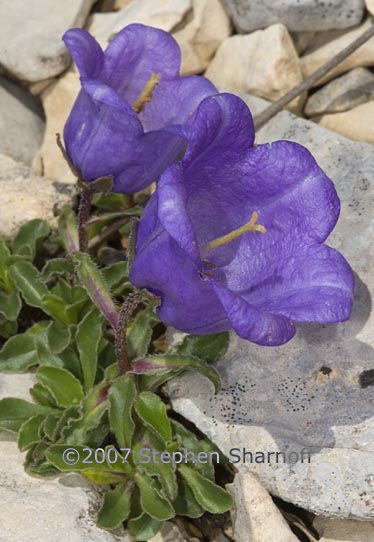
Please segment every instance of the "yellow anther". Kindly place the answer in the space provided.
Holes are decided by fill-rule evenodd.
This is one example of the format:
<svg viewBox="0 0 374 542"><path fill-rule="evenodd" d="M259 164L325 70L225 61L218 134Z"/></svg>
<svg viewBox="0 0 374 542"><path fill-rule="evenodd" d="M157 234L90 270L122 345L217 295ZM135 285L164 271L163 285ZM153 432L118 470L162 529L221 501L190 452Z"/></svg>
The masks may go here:
<svg viewBox="0 0 374 542"><path fill-rule="evenodd" d="M256 223L259 216L258 212L254 211L249 222L229 233L210 242L203 247L203 251L204 253L228 243L242 235L247 232L252 231L257 231L262 233L266 233L266 228L262 225Z"/></svg>
<svg viewBox="0 0 374 542"><path fill-rule="evenodd" d="M148 103L152 100L153 92L159 83L161 76L161 74L152 73L144 88L134 103L132 108L135 113L140 113Z"/></svg>

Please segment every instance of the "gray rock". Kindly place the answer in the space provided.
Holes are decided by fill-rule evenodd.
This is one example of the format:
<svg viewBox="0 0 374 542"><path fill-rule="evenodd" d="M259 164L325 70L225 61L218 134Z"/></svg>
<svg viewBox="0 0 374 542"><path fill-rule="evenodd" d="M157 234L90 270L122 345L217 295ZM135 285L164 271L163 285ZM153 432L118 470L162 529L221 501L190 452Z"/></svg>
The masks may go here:
<svg viewBox="0 0 374 542"><path fill-rule="evenodd" d="M321 517L317 517L313 522L313 526L317 531L320 536L320 542L372 542L374 539L374 522L362 522L343 520L335 520Z"/></svg>
<svg viewBox="0 0 374 542"><path fill-rule="evenodd" d="M42 142L44 129L43 111L39 102L27 91L4 78L0 76L0 153L6 154L31 166L32 161Z"/></svg>
<svg viewBox="0 0 374 542"><path fill-rule="evenodd" d="M305 114L310 117L328 113L335 113L349 110L368 101L374 99L374 74L365 68L357 68L329 83L312 95L307 102L305 109Z"/></svg>
<svg viewBox="0 0 374 542"><path fill-rule="evenodd" d="M275 23L284 23L292 31L313 31L346 28L359 23L363 17L364 9L364 0L332 0L328 1L318 0L222 0L238 31L244 33L263 28Z"/></svg>
<svg viewBox="0 0 374 542"><path fill-rule="evenodd" d="M19 453L13 434L2 432L0 436L0 498L2 505L0 509L0 542L87 542L129 542L127 536L118 537L96 527L94 517L100 505L97 494L91 485L82 477L75 475L66 475L46 480L39 479L28 476L23 469L24 454ZM30 401L28 390L34 383L33 375L13 375L1 374L0 397L16 396Z"/></svg>
<svg viewBox="0 0 374 542"><path fill-rule="evenodd" d="M0 66L19 79L31 82L35 82L55 76L62 72L69 65L70 57L61 39L64 32L70 28L80 26L84 23L94 0L55 0L52 5L50 0L11 0L13 1L0 0Z"/></svg>
<svg viewBox="0 0 374 542"><path fill-rule="evenodd" d="M74 191L74 186L52 181L48 178L36 176L29 167L6 156L0 154L0 207L1 211L0 234L7 238L13 237L21 225L27 221L36 218L43 218L55 224L54 206L69 205Z"/></svg>
<svg viewBox="0 0 374 542"><path fill-rule="evenodd" d="M345 519L373 520L374 514L374 419L373 410L374 388L374 316L371 310L371 297L374 287L373 223L372 219L373 195L369 185L374 176L374 158L372 144L355 143L286 112L281 112L258 133L257 142L287 139L303 144L310 149L326 172L334 181L342 203L341 219L327 242L342 252L351 264L356 274L355 304L351 319L344 323L326 325L300 324L295 339L282 347L264 348L232 336L228 353L216 366L222 376L223 390L219 395L209 394L207 380L196 375L186 375L171 384L170 391L174 408L193 422L227 454L234 448L255 452L285 452L286 462L281 456L270 456L270 463L242 462L235 465L243 474L249 470L257 475L264 486L273 494L315 513ZM264 102L252 97L246 99L255 113ZM304 447L311 451L311 461L305 454L301 462L301 451Z"/></svg>

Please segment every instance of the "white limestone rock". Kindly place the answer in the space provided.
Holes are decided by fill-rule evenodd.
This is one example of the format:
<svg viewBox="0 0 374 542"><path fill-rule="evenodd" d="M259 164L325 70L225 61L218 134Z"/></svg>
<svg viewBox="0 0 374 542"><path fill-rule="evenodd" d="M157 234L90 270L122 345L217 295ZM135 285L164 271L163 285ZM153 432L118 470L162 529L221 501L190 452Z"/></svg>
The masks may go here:
<svg viewBox="0 0 374 542"><path fill-rule="evenodd" d="M313 527L316 529L320 536L320 542L372 542L374 539L374 522L362 522L343 520L336 520L320 517L316 517L313 523Z"/></svg>
<svg viewBox="0 0 374 542"><path fill-rule="evenodd" d="M56 142L56 134L58 133L62 135L64 126L80 89L80 83L78 74L75 71L71 70L58 79L55 84L48 87L46 91L42 93L41 97L46 117L46 128L43 143L33 162L33 168L37 175L45 176L56 181L66 183L76 183L76 179Z"/></svg>
<svg viewBox="0 0 374 542"><path fill-rule="evenodd" d="M235 503L234 507L231 512L233 524L235 542L264 542L274 540L274 533L276 533L276 542L298 542L298 538L293 533L269 494L253 474L246 472L244 476L241 472L234 477L234 482L226 487L233 496Z"/></svg>
<svg viewBox="0 0 374 542"><path fill-rule="evenodd" d="M55 225L54 206L69 205L74 191L73 187L63 183L59 183L43 177L36 176L29 167L6 156L0 154L0 207L1 211L0 228L0 234L6 238L10 238L14 236L21 225L29 220L37 218L43 218Z"/></svg>
<svg viewBox="0 0 374 542"><path fill-rule="evenodd" d="M316 92L309 98L305 108L305 114L309 117L330 113L335 113L350 110L357 106L374 99L374 74L366 68L356 68L355 69L343 75L329 83Z"/></svg>
<svg viewBox="0 0 374 542"><path fill-rule="evenodd" d="M342 202L341 217L327 243L341 251L353 267L356 277L355 303L351 319L344 323L326 325L312 324L299 324L296 337L284 346L268 348L258 346L232 335L229 352L216 366L222 377L223 391L216 397L204 377L189 374L173 381L170 386L171 399L175 409L194 423L228 455L233 448L264 452L283 452L287 455L285 464L282 456L270 456L270 463L242 462L235 465L241 473L252 472L271 493L317 514L344 519L372 520L374 516L374 417L373 413L374 381L374 316L371 310L370 292L374 292L374 259L372 210L373 206L373 191L370 185L374 176L374 160L373 147L365 143L355 143L311 123L283 111L257 133L257 143L282 139L297 141L310 149L325 172L333 179ZM255 113L264 107L263 100L247 96L247 101ZM311 463L305 453L301 462L301 452L304 447L311 451ZM299 453L297 464L295 455L288 457L289 452Z"/></svg>
<svg viewBox="0 0 374 542"><path fill-rule="evenodd" d="M155 27L169 32L179 23L192 7L192 0L134 0L127 4L119 11L110 13L95 13L89 18L87 28L91 34L95 37L102 47L105 49L111 37L126 26L133 23L139 23Z"/></svg>
<svg viewBox="0 0 374 542"><path fill-rule="evenodd" d="M70 64L70 56L61 39L64 32L70 28L82 26L85 21L94 0L54 0L53 4L48 0L14 0L10 1L0 0L0 65L18 79L30 82L37 82L59 74Z"/></svg>
<svg viewBox="0 0 374 542"><path fill-rule="evenodd" d="M374 101L369 101L350 110L339 113L323 115L318 124L323 127L338 133L346 137L356 141L362 141L374 144L374 125L373 121L374 115Z"/></svg>
<svg viewBox="0 0 374 542"><path fill-rule="evenodd" d="M300 58L301 66L304 77L308 76L349 45L366 31L372 23L368 20L361 25L355 27L348 31L336 31L321 33L312 41L312 46L306 50L305 54ZM341 74L358 67L370 66L374 65L374 37L372 37L354 52L316 83L316 86L327 82Z"/></svg>
<svg viewBox="0 0 374 542"><path fill-rule="evenodd" d="M174 33L174 37L177 41L181 48L182 58L181 74L185 75L202 73L207 67L210 61L218 47L230 34L231 30L231 25L228 17L219 0L193 0L193 9L190 14L189 21L179 30Z"/></svg>
<svg viewBox="0 0 374 542"><path fill-rule="evenodd" d="M261 30L247 35L235 35L226 39L220 46L205 74L217 87L226 89L235 92L247 92L273 101L279 98L289 90L302 81L302 75L298 56L291 38L286 27L282 24L275 24L265 30ZM304 101L304 96L292 101L289 107L294 110L300 109Z"/></svg>
<svg viewBox="0 0 374 542"><path fill-rule="evenodd" d="M327 1L313 0L222 0L232 18L238 31L245 33L266 27L277 22L283 23L292 31L310 31L336 29L349 27L361 22L364 10L364 0L333 0Z"/></svg>
<svg viewBox="0 0 374 542"><path fill-rule="evenodd" d="M42 142L45 124L43 118L43 111L39 101L32 96L29 92L3 77L0 76L0 153L8 155L31 166L32 161Z"/></svg>

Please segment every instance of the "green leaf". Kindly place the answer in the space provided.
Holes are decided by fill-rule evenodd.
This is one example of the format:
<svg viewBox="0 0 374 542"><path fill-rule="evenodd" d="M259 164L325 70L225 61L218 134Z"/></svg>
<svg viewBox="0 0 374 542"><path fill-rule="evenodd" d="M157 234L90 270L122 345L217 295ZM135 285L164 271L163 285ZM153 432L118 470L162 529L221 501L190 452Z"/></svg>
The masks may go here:
<svg viewBox="0 0 374 542"><path fill-rule="evenodd" d="M100 194L94 194L93 199L93 204L97 207L101 209L112 211L121 210L125 210L132 206L131 200L129 195L123 194L112 193L106 194L98 193Z"/></svg>
<svg viewBox="0 0 374 542"><path fill-rule="evenodd" d="M45 220L37 219L29 221L20 228L12 244L13 253L30 258L31 260L34 259L36 249L39 241L47 237L50 232L49 224Z"/></svg>
<svg viewBox="0 0 374 542"><path fill-rule="evenodd" d="M65 304L63 300L49 293L48 289L43 283L38 280L38 270L30 262L24 261L19 261L10 265L9 273L16 286L20 291L26 303L33 307L41 308L45 312L54 318L58 319L63 324L67 323L63 313L62 308Z"/></svg>
<svg viewBox="0 0 374 542"><path fill-rule="evenodd" d="M157 324L159 320L152 307L147 307L146 309L138 313L128 328L127 335L127 344L130 358L144 356L147 354L153 331L153 326Z"/></svg>
<svg viewBox="0 0 374 542"><path fill-rule="evenodd" d="M93 471L85 471L82 473L86 478L92 482L97 485L117 485L123 481L123 474L108 472L104 472L92 470Z"/></svg>
<svg viewBox="0 0 374 542"><path fill-rule="evenodd" d="M72 423L64 432L64 436L65 442L72 445L84 443L93 445L97 440L99 445L103 439L109 431L109 427L106 421L105 415L109 407L109 402L107 399L108 387L110 386L106 383L101 383L91 390L87 396L83 400L81 404L81 417ZM99 436L103 433L104 437Z"/></svg>
<svg viewBox="0 0 374 542"><path fill-rule="evenodd" d="M117 325L117 321L118 311L112 299L111 294L100 271L92 261L87 253L77 252L73 256L79 280L86 290L93 303L94 303L105 316L113 329L115 329Z"/></svg>
<svg viewBox="0 0 374 542"><path fill-rule="evenodd" d="M175 466L172 461L172 456L168 456L165 454L169 451L165 449L165 443L160 439L156 437L149 431L145 431L141 438L141 440L132 445L132 455L134 462L142 472L144 472L151 476L155 476L162 488L164 495L172 501L176 498L178 488L176 479ZM141 454L142 449L146 449L159 452L159 453L165 453L161 461L161 456L157 456L148 462L145 459Z"/></svg>
<svg viewBox="0 0 374 542"><path fill-rule="evenodd" d="M38 364L39 360L36 350L35 341L35 337L26 333L24 333L10 337L3 347L0 352L0 371L8 373L24 373L31 367Z"/></svg>
<svg viewBox="0 0 374 542"><path fill-rule="evenodd" d="M30 449L28 451L26 455L26 459L24 464L25 472L30 475L39 477L54 476L58 472L47 460L45 454L47 449L49 445L44 441L40 441Z"/></svg>
<svg viewBox="0 0 374 542"><path fill-rule="evenodd" d="M162 527L164 522L157 521L145 513L143 513L136 518L130 519L127 525L127 529L130 535L134 537L138 542L144 541L148 541L153 537L160 531Z"/></svg>
<svg viewBox="0 0 374 542"><path fill-rule="evenodd" d="M188 484L183 480L178 481L178 494L176 499L173 503L173 505L177 515L185 516L192 518L199 518L204 514L204 510L199 504L196 500L192 491Z"/></svg>
<svg viewBox="0 0 374 542"><path fill-rule="evenodd" d="M107 492L104 497L104 502L97 519L98 526L104 529L116 529L128 518L130 511L132 491L132 484L121 483L112 490Z"/></svg>
<svg viewBox="0 0 374 542"><path fill-rule="evenodd" d="M200 439L192 432L180 423L172 419L172 424L174 436L179 443L179 448L186 449L198 456L199 453L204 452L208 454L213 451L219 453L219 449L213 449L206 446L206 439ZM208 461L206 463L197 461L195 463L195 469L199 471L204 477L214 480L215 476L214 465Z"/></svg>
<svg viewBox="0 0 374 542"><path fill-rule="evenodd" d="M158 396L153 393L145 391L146 392L141 392L137 398L135 405L135 409L137 414L142 421L144 425L153 431L162 439L166 442L170 441L172 437L171 425L166 410L166 406Z"/></svg>
<svg viewBox="0 0 374 542"><path fill-rule="evenodd" d="M55 354L59 354L65 350L69 346L71 339L71 332L69 327L63 326L55 321L51 321L46 331L48 344L52 353Z"/></svg>
<svg viewBox="0 0 374 542"><path fill-rule="evenodd" d="M115 472L123 475L128 473L128 463L122 463L122 458L118 452L118 461L115 463L107 463L108 453L108 447L104 449L102 447L100 454L96 451L100 448L94 449L88 446L76 444L75 445L57 444L53 444L46 452L46 456L50 463L62 472L71 471L89 472L90 477L93 472L98 473L104 473L110 476Z"/></svg>
<svg viewBox="0 0 374 542"><path fill-rule="evenodd" d="M30 390L30 394L33 399L38 403L43 406L51 407L52 408L56 408L57 404L53 397L50 393L47 388L38 383L37 382Z"/></svg>
<svg viewBox="0 0 374 542"><path fill-rule="evenodd" d="M103 318L96 308L86 314L78 326L76 334L76 341L79 354L83 377L84 384L84 388L86 392L94 385L97 369L99 344L102 337Z"/></svg>
<svg viewBox="0 0 374 542"><path fill-rule="evenodd" d="M18 317L22 305L20 297L18 292L14 291L8 294L0 290L0 315L2 314L8 320L12 321L16 321Z"/></svg>
<svg viewBox="0 0 374 542"><path fill-rule="evenodd" d="M177 353L186 356L195 356L204 360L210 363L214 362L221 358L225 353L228 347L229 341L229 336L228 332L207 335L187 335L181 344L172 348L171 353Z"/></svg>
<svg viewBox="0 0 374 542"><path fill-rule="evenodd" d="M176 371L193 370L199 372L212 381L217 394L220 390L221 386L219 374L214 367L210 366L202 360L191 356L189 357L176 354L164 354L166 355L148 356L142 359L135 360L132 364L132 372L136 374L155 375L161 372L170 371Z"/></svg>
<svg viewBox="0 0 374 542"><path fill-rule="evenodd" d="M32 417L23 423L19 430L18 437L18 446L21 452L26 450L38 442L41 438L41 427L43 422L45 418L45 414L40 414Z"/></svg>
<svg viewBox="0 0 374 542"><path fill-rule="evenodd" d="M131 448L132 439L135 429L135 424L132 417L132 410L136 396L136 388L132 379L126 376L115 379L110 388L108 396L110 405L109 410L109 421L111 430L115 436L120 448Z"/></svg>
<svg viewBox="0 0 374 542"><path fill-rule="evenodd" d="M0 429L3 430L18 432L23 423L25 422L30 418L37 415L47 415L51 410L51 409L37 404L31 403L25 400L11 397L12 398L5 398L0 400Z"/></svg>
<svg viewBox="0 0 374 542"><path fill-rule="evenodd" d="M74 269L71 260L66 258L56 258L47 261L39 275L39 279L43 282L49 281L52 277L59 276L69 277L74 275Z"/></svg>
<svg viewBox="0 0 374 542"><path fill-rule="evenodd" d="M207 478L203 476L195 469L183 464L179 464L179 471L190 487L196 500L204 509L213 514L221 514L231 509L233 505L233 501L231 495L225 490Z"/></svg>
<svg viewBox="0 0 374 542"><path fill-rule="evenodd" d="M68 254L71 254L79 250L79 235L78 230L77 219L75 213L69 208L66 206L58 220L58 228L61 240L65 249Z"/></svg>
<svg viewBox="0 0 374 542"><path fill-rule="evenodd" d="M6 242L2 236L0 236L0 278L4 280L5 275L7 270L7 261L11 254Z"/></svg>
<svg viewBox="0 0 374 542"><path fill-rule="evenodd" d="M122 262L117 262L113 264L102 269L102 273L108 287L112 290L128 280L128 261L120 261Z"/></svg>
<svg viewBox="0 0 374 542"><path fill-rule="evenodd" d="M56 367L44 366L39 368L36 374L36 377L39 383L46 387L56 401L59 406L66 407L75 404L77 404L83 399L84 395L81 385L78 379L74 377L71 373L64 369Z"/></svg>
<svg viewBox="0 0 374 542"><path fill-rule="evenodd" d="M7 339L12 336L16 334L18 329L18 325L17 322L10 321L6 321L1 323L1 317L0 319L0 337Z"/></svg>
<svg viewBox="0 0 374 542"><path fill-rule="evenodd" d="M145 474L136 471L135 480L140 492L140 500L142 508L149 516L159 521L164 521L175 516L175 513L171 504L167 499L162 496L155 486L155 485L151 478Z"/></svg>

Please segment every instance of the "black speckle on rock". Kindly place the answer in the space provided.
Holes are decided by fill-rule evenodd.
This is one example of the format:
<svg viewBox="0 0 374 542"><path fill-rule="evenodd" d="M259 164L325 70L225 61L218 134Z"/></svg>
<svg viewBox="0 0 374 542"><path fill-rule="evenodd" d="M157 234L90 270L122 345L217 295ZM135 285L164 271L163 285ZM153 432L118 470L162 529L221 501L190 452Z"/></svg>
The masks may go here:
<svg viewBox="0 0 374 542"><path fill-rule="evenodd" d="M365 388L370 386L374 386L374 369L370 369L362 372L359 377L359 381L361 388Z"/></svg>
<svg viewBox="0 0 374 542"><path fill-rule="evenodd" d="M329 375L332 371L332 369L326 366L322 366L320 369L320 372L325 375Z"/></svg>

